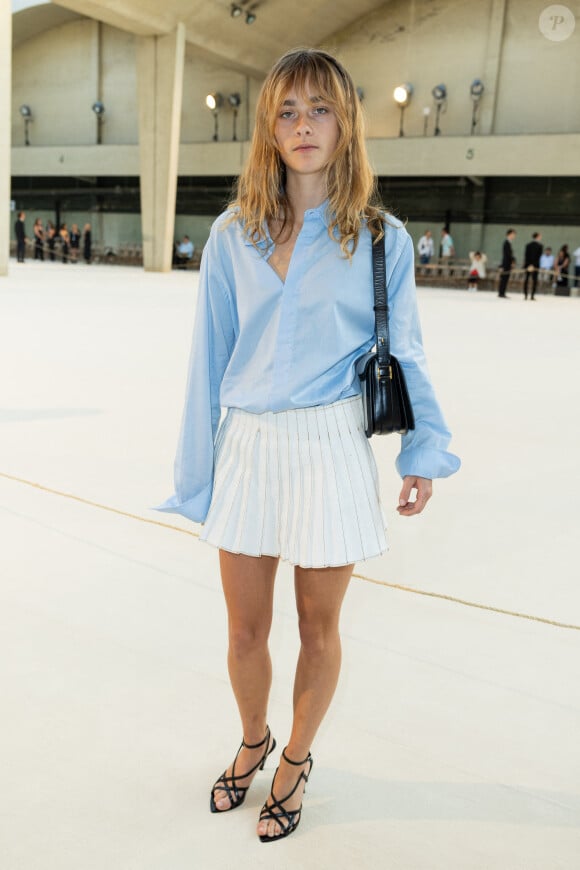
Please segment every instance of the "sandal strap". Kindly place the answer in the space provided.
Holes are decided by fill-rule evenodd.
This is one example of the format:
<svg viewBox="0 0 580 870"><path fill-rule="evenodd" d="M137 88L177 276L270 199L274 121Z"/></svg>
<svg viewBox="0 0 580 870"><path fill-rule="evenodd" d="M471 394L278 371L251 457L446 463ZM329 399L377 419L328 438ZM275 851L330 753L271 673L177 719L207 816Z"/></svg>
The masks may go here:
<svg viewBox="0 0 580 870"><path fill-rule="evenodd" d="M278 799L274 794L274 787L279 767L275 773L270 794L260 813L260 821L272 820L278 824L280 829L279 833L271 837L261 835L259 840L265 841L282 839L292 833L299 824L302 811L302 802L296 810L288 810L284 805L294 794L302 781L307 782L313 766L313 760L309 751L307 758L300 762L296 762L288 758L284 749L282 755L287 762L295 766L309 764L308 773L301 771L293 788L284 798Z"/></svg>
<svg viewBox="0 0 580 870"><path fill-rule="evenodd" d="M233 787L243 790L243 787L239 787L235 786L236 780L244 779L254 773L260 768L268 754L269 740L271 735L269 727L267 727L266 736L259 744L253 745L247 745L243 739L232 765L232 774L226 779L232 782ZM236 774L236 765L241 748L253 749L258 748L266 742L266 751L255 765L249 770L242 774Z"/></svg>
<svg viewBox="0 0 580 870"><path fill-rule="evenodd" d="M237 781L246 778L251 775L260 767L265 758L260 759L257 764L244 774L235 774L235 765L240 751L239 749L232 766L232 772L229 777L226 770L222 775L215 783L212 791L219 790L225 791L231 803L238 803L240 799L247 791L249 786L242 787L235 785ZM231 799L235 797L235 802Z"/></svg>
<svg viewBox="0 0 580 870"><path fill-rule="evenodd" d="M269 798L263 807L259 818L270 818L275 820L281 816L285 816L288 821L288 825L291 825L295 816L301 812L302 806L295 810L286 810L283 805L293 796L302 781L307 782L312 768L313 761L310 752L304 761L300 762L295 762L288 758L283 750L282 755L289 763L297 766L305 763L310 762L310 766L307 774L302 770L294 786L288 794L283 799L277 799L273 792L274 785L278 771L275 773ZM273 813L272 810L278 810L278 813Z"/></svg>
<svg viewBox="0 0 580 870"><path fill-rule="evenodd" d="M272 806L276 804L280 806L290 799L294 794L298 788L303 779L306 783L308 780L308 776L303 772L301 772L294 786L290 792L282 799L278 800L273 793L273 789L275 778L272 785L272 789L270 793L270 797L274 803Z"/></svg>
<svg viewBox="0 0 580 870"><path fill-rule="evenodd" d="M231 809L243 803L250 785L242 786L237 784L240 780L249 778L259 769L263 769L266 759L276 746L277 741L273 740L270 746L271 734L269 727L267 725L265 738L256 745L246 744L243 738L233 762L230 775L227 774L227 768L212 788L210 806L212 812L222 812L227 811L218 809L215 803L215 791L223 791L229 801L230 805L227 809ZM257 749L265 745L265 748L260 758L254 766L242 774L236 773L236 765L242 748Z"/></svg>
<svg viewBox="0 0 580 870"><path fill-rule="evenodd" d="M270 797L273 801L271 805L264 804L259 817L259 821L270 820L275 821L278 823L283 822L282 830L284 831L293 826L296 818L302 811L302 806L295 810L286 810L280 801L277 800L271 792Z"/></svg>
<svg viewBox="0 0 580 870"><path fill-rule="evenodd" d="M242 741L242 747L249 749L256 749L263 745L267 740L269 743L270 732L269 725L266 729L266 734L262 741L256 744L251 745L246 743L244 738Z"/></svg>
<svg viewBox="0 0 580 870"><path fill-rule="evenodd" d="M312 762L312 757L310 751L307 756L304 760L300 761L294 761L286 755L286 751L287 747L285 747L282 752L282 756L286 762L292 765L296 766L300 766L307 763L308 761Z"/></svg>
<svg viewBox="0 0 580 870"><path fill-rule="evenodd" d="M241 787L235 785L235 779L244 777L227 777L225 770L223 776L217 780L212 789L212 794L217 790L224 791L232 806L238 803L247 791L249 787Z"/></svg>

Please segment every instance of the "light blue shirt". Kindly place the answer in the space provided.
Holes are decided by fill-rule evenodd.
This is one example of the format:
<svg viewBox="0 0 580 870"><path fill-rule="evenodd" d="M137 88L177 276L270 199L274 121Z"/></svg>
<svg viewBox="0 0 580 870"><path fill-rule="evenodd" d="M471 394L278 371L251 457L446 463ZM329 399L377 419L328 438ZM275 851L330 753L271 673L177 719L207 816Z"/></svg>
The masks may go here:
<svg viewBox="0 0 580 870"><path fill-rule="evenodd" d="M222 407L234 407L257 413L329 404L360 393L360 382L355 370L356 360L374 346L374 328L371 235L366 225L361 231L358 247L351 261L344 257L339 246L328 234L327 203L305 212L303 226L296 240L285 283L268 263L272 248L271 236L256 249L244 234L238 221L227 222L228 212L220 216L214 223L202 256L198 298L182 426L175 463L175 494L158 509L178 513L198 523L205 520L213 493L214 442ZM399 221L389 216L385 239L391 339L391 350L404 369L417 427L402 438L402 449L396 461L400 476L445 477L457 471L461 461L446 449L451 438L435 397L424 357L416 300L413 246L410 236Z"/></svg>

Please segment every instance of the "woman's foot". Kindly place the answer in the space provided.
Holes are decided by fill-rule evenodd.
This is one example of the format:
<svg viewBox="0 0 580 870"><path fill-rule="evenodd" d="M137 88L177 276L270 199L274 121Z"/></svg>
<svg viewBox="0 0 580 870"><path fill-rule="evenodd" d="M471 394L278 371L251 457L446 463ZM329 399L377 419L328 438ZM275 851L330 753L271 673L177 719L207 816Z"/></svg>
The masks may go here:
<svg viewBox="0 0 580 870"><path fill-rule="evenodd" d="M297 828L301 817L302 799L313 764L313 760L310 754L303 761L295 762L289 758L284 750L281 757L280 764L274 776L270 795L262 808L258 825L257 832L262 842L271 842L288 836Z"/></svg>
<svg viewBox="0 0 580 870"><path fill-rule="evenodd" d="M210 799L210 808L213 813L227 811L242 805L245 799L247 791L258 769L263 769L267 757L274 749L276 745L275 739L271 737L270 730L267 726L265 738L257 744L248 744L243 740L232 765L221 775L212 788Z"/></svg>

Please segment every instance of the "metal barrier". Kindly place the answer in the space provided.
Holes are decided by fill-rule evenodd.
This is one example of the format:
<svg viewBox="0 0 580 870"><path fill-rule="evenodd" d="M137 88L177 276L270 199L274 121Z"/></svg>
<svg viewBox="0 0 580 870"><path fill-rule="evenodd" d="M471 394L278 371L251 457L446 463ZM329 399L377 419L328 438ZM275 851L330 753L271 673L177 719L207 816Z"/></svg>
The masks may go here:
<svg viewBox="0 0 580 870"><path fill-rule="evenodd" d="M427 264L416 263L415 272L417 285L438 287L463 288L467 287L472 262L462 259L453 259L449 260L440 258ZM556 289L555 285L560 274L553 270L546 270L540 269L538 276L537 293L554 294ZM478 289L497 291L502 273L501 267L486 267L486 277L478 280ZM518 290L523 291L523 287L527 270L520 267L514 267L510 272L508 290ZM569 289L573 290L574 275L568 275Z"/></svg>
<svg viewBox="0 0 580 870"><path fill-rule="evenodd" d="M94 264L143 266L142 246L134 243L120 243L115 246L97 243L91 245L91 253L90 262ZM64 256L67 262L75 262L75 258L71 254L71 248L69 242L68 252L64 254L62 243L57 236L53 250L46 242L40 247L45 260L62 262ZM191 269L196 270L200 267L201 251L195 250L192 258L183 263L172 262L173 268ZM26 255L28 259L34 259L37 248L35 239L28 239L26 243ZM76 262L84 262L84 249L82 243L76 250ZM16 241L10 241L10 256L16 256Z"/></svg>
<svg viewBox="0 0 580 870"><path fill-rule="evenodd" d="M416 263L415 270L416 283L420 286L463 288L467 287L472 262L462 259L445 259L441 258L426 264ZM142 246L134 243L120 243L114 246L96 243L91 246L91 263L98 264L143 266ZM544 294L553 294L557 292L556 282L560 274L553 270L539 269L537 292ZM498 290L501 273L501 267L486 267L486 277L478 280L478 290ZM522 290L527 270L520 267L511 269L508 290ZM178 263L174 258L172 269L199 270L202 249L195 249L193 257L187 261ZM63 254L61 241L57 238L54 249L50 249L46 243L42 247L45 260L53 256L55 260L62 261ZM28 239L26 245L28 259L34 258L35 239ZM579 295L571 292L580 288L574 288L575 276L571 273L568 277L570 295ZM77 250L77 262L84 262L82 243ZM16 256L16 241L10 241L10 256ZM66 260L72 261L70 245Z"/></svg>

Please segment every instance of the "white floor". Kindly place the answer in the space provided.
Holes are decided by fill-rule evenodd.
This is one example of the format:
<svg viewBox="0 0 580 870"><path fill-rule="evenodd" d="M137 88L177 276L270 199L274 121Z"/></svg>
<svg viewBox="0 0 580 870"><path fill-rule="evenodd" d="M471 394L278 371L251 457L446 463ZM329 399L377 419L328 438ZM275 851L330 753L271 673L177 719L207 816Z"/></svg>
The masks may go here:
<svg viewBox="0 0 580 870"><path fill-rule="evenodd" d="M393 467L397 438L375 439L392 548L386 556L358 566L344 610L344 667L336 700L313 749L315 763L300 828L288 841L266 848L254 838L256 815L267 794L276 759L254 783L244 807L223 817L209 814L209 788L239 745L240 733L225 667L225 620L215 552L181 530L197 531L184 521L148 510L169 493L195 299L196 274L152 275L137 269L11 262L10 277L0 279L0 595L2 694L1 870L242 870L246 868L382 868L408 870L577 870L580 865L580 579L578 548L580 517L580 299L542 296L533 304L514 294L506 303L487 293L421 289L420 304L430 365L464 467L456 477L438 483L426 514L410 521L397 516L398 482ZM291 714L291 683L297 643L290 570L283 566L279 573L272 647L275 667L270 726L283 747ZM396 584L481 605L483 609L386 585Z"/></svg>

